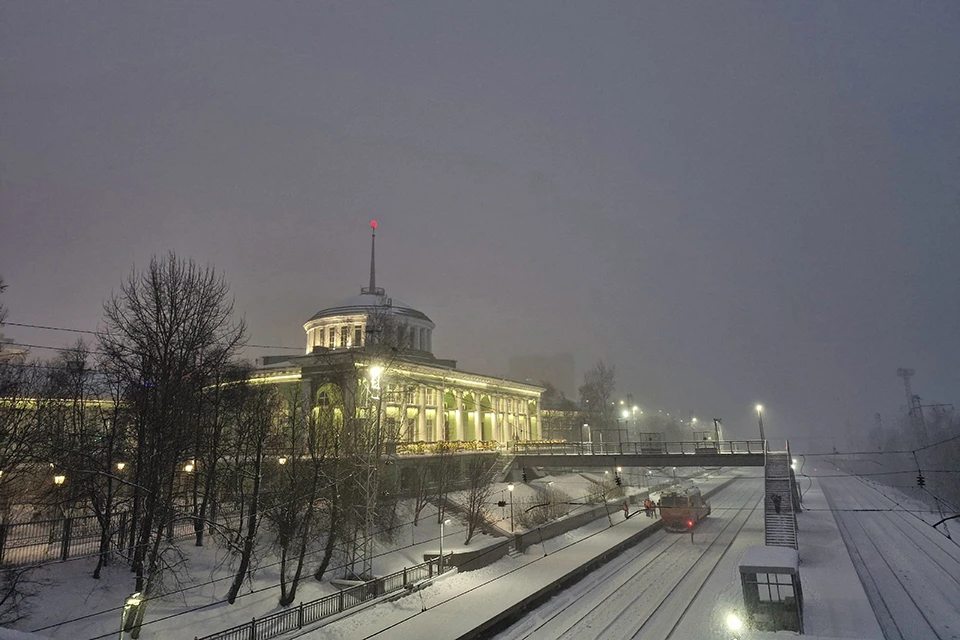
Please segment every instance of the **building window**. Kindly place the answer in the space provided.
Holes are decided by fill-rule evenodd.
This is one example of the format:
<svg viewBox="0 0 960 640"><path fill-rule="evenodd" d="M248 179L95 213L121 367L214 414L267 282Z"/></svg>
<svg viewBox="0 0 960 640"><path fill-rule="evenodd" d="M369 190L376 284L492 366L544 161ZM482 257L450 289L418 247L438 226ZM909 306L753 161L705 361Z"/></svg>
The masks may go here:
<svg viewBox="0 0 960 640"><path fill-rule="evenodd" d="M782 574L769 574L759 573L755 575L758 594L760 602L783 602L789 598L794 598L795 594L791 576ZM751 580L746 580L746 582L754 582Z"/></svg>
<svg viewBox="0 0 960 640"><path fill-rule="evenodd" d="M425 388L425 404L432 405L436 404L436 390L432 388Z"/></svg>
<svg viewBox="0 0 960 640"><path fill-rule="evenodd" d="M345 325L341 327L340 334L340 347L345 349L348 345L349 327Z"/></svg>
<svg viewBox="0 0 960 640"><path fill-rule="evenodd" d="M362 345L362 339L363 329L361 325L354 325L354 335L353 346L358 347Z"/></svg>
<svg viewBox="0 0 960 640"><path fill-rule="evenodd" d="M328 335L328 347L332 349L336 347L335 338L335 328L331 326L327 329Z"/></svg>

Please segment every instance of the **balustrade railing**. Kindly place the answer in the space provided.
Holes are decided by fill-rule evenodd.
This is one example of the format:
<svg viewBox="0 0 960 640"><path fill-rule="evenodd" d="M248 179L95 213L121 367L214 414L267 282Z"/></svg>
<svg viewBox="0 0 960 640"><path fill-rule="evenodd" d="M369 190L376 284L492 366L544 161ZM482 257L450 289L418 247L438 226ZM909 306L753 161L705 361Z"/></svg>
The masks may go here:
<svg viewBox="0 0 960 640"><path fill-rule="evenodd" d="M763 454L765 443L761 440L738 440L736 441L685 441L671 442L653 441L633 442L517 442L512 445L512 452L519 455L661 455Z"/></svg>

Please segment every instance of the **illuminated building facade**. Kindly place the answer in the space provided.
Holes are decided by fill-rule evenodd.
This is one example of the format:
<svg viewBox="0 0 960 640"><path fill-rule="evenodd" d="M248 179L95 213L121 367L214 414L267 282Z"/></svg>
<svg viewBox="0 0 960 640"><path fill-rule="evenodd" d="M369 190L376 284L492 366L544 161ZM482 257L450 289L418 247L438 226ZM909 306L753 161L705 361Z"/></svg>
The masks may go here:
<svg viewBox="0 0 960 640"><path fill-rule="evenodd" d="M376 382L378 388L376 396L382 421L385 440L394 442L479 441L502 443L540 438L540 398L543 388L536 385L459 370L455 360L437 359L432 352L433 332L436 326L427 315L409 305L389 297L375 282L375 240L376 222L372 222L371 268L369 286L362 288L360 294L318 312L304 324L306 339L305 354L300 356L268 356L260 359L253 379L264 382L301 383L304 397L315 407L335 395L342 399L345 415L363 415L370 401L371 370L383 369ZM325 392L332 383L338 385L340 391L335 394Z"/></svg>

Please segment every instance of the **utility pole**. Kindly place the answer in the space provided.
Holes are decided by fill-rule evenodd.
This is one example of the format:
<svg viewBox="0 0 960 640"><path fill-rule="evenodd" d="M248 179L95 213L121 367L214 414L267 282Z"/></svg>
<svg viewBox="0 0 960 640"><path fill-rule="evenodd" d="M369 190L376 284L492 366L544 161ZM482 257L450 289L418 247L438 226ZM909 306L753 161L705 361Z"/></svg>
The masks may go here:
<svg viewBox="0 0 960 640"><path fill-rule="evenodd" d="M923 418L919 397L912 394L910 379L915 373L915 369L903 368L897 368L897 376L903 378L907 402L908 415L910 423L917 435L919 446L923 447L927 446L928 442L925 425Z"/></svg>
<svg viewBox="0 0 960 640"><path fill-rule="evenodd" d="M908 414L912 418L913 415L912 410L912 398L913 396L910 385L910 379L915 373L915 369L903 368L898 368L896 372L896 376L903 378L907 402L906 405L908 410Z"/></svg>

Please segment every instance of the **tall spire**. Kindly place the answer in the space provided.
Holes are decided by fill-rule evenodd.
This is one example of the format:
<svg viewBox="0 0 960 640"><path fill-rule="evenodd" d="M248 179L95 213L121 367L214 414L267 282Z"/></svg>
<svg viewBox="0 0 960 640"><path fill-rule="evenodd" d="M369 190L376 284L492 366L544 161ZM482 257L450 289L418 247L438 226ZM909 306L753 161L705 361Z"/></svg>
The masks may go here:
<svg viewBox="0 0 960 640"><path fill-rule="evenodd" d="M371 220L370 224L372 232L371 247L370 279L369 284L369 291L374 294L376 290L375 279L375 234L377 226L376 220Z"/></svg>

